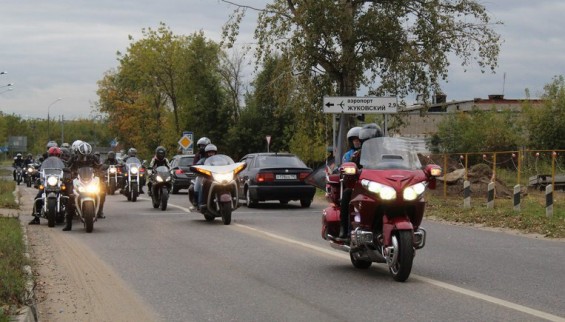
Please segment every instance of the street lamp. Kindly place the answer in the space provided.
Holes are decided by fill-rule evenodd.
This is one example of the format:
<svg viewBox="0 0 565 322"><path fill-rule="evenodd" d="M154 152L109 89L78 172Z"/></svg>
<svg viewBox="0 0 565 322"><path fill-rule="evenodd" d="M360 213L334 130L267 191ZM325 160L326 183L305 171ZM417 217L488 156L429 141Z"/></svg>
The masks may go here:
<svg viewBox="0 0 565 322"><path fill-rule="evenodd" d="M48 128L48 141L50 141L50 107L59 101L63 99L62 98L58 98L50 104L48 106L48 124L47 122Z"/></svg>

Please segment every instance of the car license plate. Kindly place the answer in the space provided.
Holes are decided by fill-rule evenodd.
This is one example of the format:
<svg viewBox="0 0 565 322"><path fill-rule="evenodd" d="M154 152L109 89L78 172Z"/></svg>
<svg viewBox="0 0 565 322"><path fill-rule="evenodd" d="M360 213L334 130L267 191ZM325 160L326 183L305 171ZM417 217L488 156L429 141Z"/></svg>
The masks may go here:
<svg viewBox="0 0 565 322"><path fill-rule="evenodd" d="M277 180L294 180L298 177L294 174L277 174L276 177Z"/></svg>

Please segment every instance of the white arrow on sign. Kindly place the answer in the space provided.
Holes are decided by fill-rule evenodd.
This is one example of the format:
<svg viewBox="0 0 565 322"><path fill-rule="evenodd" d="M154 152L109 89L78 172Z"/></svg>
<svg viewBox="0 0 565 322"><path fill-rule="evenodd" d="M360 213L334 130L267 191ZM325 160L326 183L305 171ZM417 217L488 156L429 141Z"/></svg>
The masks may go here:
<svg viewBox="0 0 565 322"><path fill-rule="evenodd" d="M397 97L323 97L323 109L324 113L335 113L358 114L360 113L365 114L396 114L398 109Z"/></svg>

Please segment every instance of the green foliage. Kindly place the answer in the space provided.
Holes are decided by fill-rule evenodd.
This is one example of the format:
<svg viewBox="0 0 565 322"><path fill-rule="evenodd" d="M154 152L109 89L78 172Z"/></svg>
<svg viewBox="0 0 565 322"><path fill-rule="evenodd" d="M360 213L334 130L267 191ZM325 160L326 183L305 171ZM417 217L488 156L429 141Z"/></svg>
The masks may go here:
<svg viewBox="0 0 565 322"><path fill-rule="evenodd" d="M493 109L489 111L474 110L469 113L453 113L447 116L443 121L438 124L438 132L432 137L432 151L439 153L458 153L492 151L512 151L522 144L522 131L517 120L519 115L510 111L506 112L498 112Z"/></svg>
<svg viewBox="0 0 565 322"><path fill-rule="evenodd" d="M525 126L528 130L529 136L528 146L533 149L565 149L565 80L564 76L556 76L552 81L544 87L545 92L541 98L546 100L542 107L533 107L530 105L525 105L524 110Z"/></svg>
<svg viewBox="0 0 565 322"><path fill-rule="evenodd" d="M16 203L14 194L13 193L15 189L16 182L11 180L0 180L0 208L18 209L19 205ZM8 175L9 177L13 176L11 170Z"/></svg>

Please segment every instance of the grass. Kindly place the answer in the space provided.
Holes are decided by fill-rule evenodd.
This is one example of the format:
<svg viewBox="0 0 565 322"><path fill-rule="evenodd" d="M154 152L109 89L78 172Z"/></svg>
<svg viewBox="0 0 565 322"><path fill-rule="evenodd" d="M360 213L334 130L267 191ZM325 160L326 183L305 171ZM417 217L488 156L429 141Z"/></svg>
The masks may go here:
<svg viewBox="0 0 565 322"><path fill-rule="evenodd" d="M0 322L9 321L11 316L16 314L18 308L24 305L22 296L25 292L27 277L24 272L23 267L30 264L28 259L23 255L25 251L25 246L23 240L23 233L18 219L14 218L0 217Z"/></svg>
<svg viewBox="0 0 565 322"><path fill-rule="evenodd" d="M554 207L552 217L546 217L545 200L545 194L537 192L533 192L522 198L521 203L521 211L514 211L512 199L495 199L493 208L486 208L486 200L472 199L470 208L463 208L463 199L460 197L447 197L432 195L427 196L428 203L425 216L428 218L435 218L453 222L483 225L489 227L500 227L504 228L515 229L525 233L531 233L540 234L549 238L565 238L565 196L563 192L554 192Z"/></svg>
<svg viewBox="0 0 565 322"><path fill-rule="evenodd" d="M18 209L19 205L16 203L14 195L16 184L14 181L0 180L0 208Z"/></svg>

